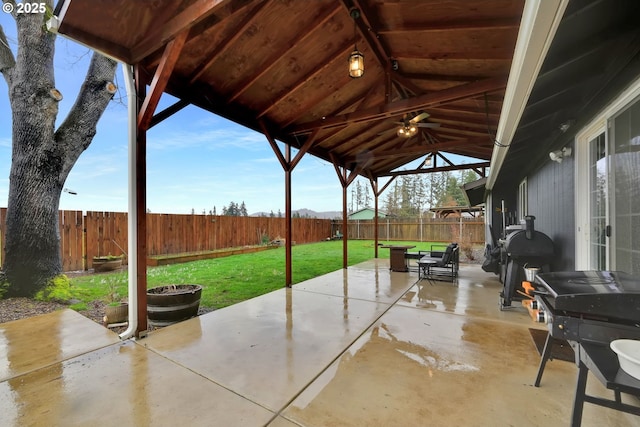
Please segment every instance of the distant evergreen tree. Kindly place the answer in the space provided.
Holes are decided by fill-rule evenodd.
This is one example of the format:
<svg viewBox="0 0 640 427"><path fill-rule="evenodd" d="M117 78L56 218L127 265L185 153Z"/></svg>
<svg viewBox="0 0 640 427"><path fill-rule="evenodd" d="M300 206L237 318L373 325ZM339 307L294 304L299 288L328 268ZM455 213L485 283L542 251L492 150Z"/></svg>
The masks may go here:
<svg viewBox="0 0 640 427"><path fill-rule="evenodd" d="M223 206L222 211L222 215L229 216L248 216L246 206L243 200L242 204L231 201L228 207Z"/></svg>

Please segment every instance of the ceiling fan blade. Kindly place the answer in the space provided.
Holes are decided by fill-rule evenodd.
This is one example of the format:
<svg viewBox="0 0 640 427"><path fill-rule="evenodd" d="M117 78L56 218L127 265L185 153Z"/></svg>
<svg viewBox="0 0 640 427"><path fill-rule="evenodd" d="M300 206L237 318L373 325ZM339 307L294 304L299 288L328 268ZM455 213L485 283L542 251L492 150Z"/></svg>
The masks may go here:
<svg viewBox="0 0 640 427"><path fill-rule="evenodd" d="M415 124L416 123L421 121L429 117L430 115L429 113L425 112L424 112L417 115L410 120L410 122Z"/></svg>
<svg viewBox="0 0 640 427"><path fill-rule="evenodd" d="M416 125L417 127L426 128L436 128L440 127L441 124L439 123L417 123Z"/></svg>

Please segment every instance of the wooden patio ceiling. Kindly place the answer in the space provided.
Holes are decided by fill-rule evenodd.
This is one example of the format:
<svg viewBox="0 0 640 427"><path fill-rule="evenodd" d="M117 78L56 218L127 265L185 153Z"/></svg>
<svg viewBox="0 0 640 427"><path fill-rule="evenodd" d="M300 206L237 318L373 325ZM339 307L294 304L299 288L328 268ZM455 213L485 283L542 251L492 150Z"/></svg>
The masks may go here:
<svg viewBox="0 0 640 427"><path fill-rule="evenodd" d="M190 103L264 134L274 146L274 139L331 162L337 167L371 178L393 175L402 166L433 153L452 153L479 159L470 166L437 162L428 171L475 167L482 175L490 157L525 0L312 0L159 0L151 1L107 0L61 0L54 11L59 18L59 32L139 69L139 78L152 87L138 123L146 129ZM408 139L396 135L397 123L425 112L430 116L421 122L434 124ZM346 59L356 44L365 57L365 75L359 79L349 78ZM155 114L155 85L181 100L171 108ZM349 11L359 9L361 18L353 20Z"/></svg>

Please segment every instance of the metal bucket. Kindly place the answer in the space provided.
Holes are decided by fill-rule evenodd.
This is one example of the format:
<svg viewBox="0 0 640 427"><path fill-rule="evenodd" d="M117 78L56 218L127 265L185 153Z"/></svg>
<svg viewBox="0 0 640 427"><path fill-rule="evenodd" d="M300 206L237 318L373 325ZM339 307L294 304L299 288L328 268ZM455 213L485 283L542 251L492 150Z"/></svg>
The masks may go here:
<svg viewBox="0 0 640 427"><path fill-rule="evenodd" d="M534 267L524 267L525 277L527 281L531 282L535 281L535 278L537 274L540 270L540 268Z"/></svg>

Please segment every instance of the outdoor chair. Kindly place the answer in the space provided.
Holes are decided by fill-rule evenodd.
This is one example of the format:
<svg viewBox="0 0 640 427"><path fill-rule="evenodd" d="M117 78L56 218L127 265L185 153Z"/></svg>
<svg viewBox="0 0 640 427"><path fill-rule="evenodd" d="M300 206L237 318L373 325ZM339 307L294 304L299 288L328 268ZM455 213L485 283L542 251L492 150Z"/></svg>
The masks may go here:
<svg viewBox="0 0 640 427"><path fill-rule="evenodd" d="M450 243L444 251L431 251L429 255L423 257L418 260L418 265L419 279L425 278L429 280L448 280L453 282L458 277L459 263L459 247L457 243Z"/></svg>

